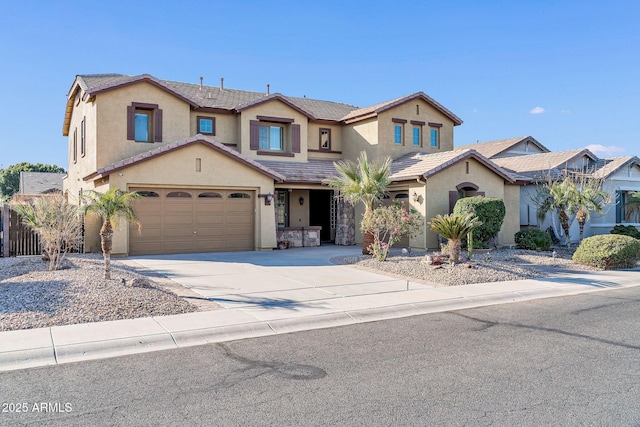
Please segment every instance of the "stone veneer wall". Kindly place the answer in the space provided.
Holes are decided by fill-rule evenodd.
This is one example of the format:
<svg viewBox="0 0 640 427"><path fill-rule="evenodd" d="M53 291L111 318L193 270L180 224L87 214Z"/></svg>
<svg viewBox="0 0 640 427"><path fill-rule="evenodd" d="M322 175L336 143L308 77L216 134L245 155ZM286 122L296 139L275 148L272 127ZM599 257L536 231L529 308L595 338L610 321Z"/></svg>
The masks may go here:
<svg viewBox="0 0 640 427"><path fill-rule="evenodd" d="M320 246L320 232L323 227L317 226L309 226L305 227L285 227L277 229L277 242L289 242L289 247L307 247Z"/></svg>
<svg viewBox="0 0 640 427"><path fill-rule="evenodd" d="M341 198L338 201L338 207L336 227L335 244L338 245L355 245L355 209L353 205Z"/></svg>

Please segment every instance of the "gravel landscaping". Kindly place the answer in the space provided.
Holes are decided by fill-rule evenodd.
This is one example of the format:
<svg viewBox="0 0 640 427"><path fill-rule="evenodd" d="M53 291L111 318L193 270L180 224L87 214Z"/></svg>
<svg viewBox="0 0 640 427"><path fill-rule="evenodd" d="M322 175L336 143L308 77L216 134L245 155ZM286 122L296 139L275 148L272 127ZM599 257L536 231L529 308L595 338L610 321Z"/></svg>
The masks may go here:
<svg viewBox="0 0 640 427"><path fill-rule="evenodd" d="M569 270L574 271L594 271L598 269L576 264L571 259L574 249L557 248L555 259L552 252L540 252L516 249L504 249L491 251L486 254L474 254L473 260L451 266L446 262L440 266L428 265L425 261L425 254L402 255L397 253L381 263L369 256L356 257L344 260L359 268L390 273L396 276L423 281L435 287L463 285L468 284L528 279L543 277Z"/></svg>
<svg viewBox="0 0 640 427"><path fill-rule="evenodd" d="M84 323L176 314L198 311L198 307L164 288L147 277L136 272L134 268L118 260L112 260L112 280L104 280L104 265L102 257L98 255L71 255L63 262L64 269L56 271L48 271L48 262L43 262L40 256L9 258L0 258L0 331L5 331Z"/></svg>
<svg viewBox="0 0 640 427"><path fill-rule="evenodd" d="M112 259L112 280L103 279L104 266L101 254L69 255L64 263L64 269L56 271L47 271L48 264L39 257L0 258L0 331L6 331L84 323L176 314L205 310L220 309L218 305L201 297L189 290L128 260ZM552 257L551 252L540 252L521 250L502 250L475 255L473 261L452 266L446 263L437 268L424 262L424 254L402 255L398 252L383 262L379 262L369 256L353 257L333 261L340 264L351 264L356 268L369 269L424 282L436 287L543 277L566 270L595 270L570 261L573 250L557 249L557 258Z"/></svg>

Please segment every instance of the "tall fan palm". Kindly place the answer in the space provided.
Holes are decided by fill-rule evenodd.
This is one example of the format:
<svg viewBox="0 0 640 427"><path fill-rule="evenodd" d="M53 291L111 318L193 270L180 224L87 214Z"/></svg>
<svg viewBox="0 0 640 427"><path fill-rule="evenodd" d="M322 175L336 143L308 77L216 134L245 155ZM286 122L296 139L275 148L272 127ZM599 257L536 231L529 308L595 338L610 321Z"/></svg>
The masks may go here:
<svg viewBox="0 0 640 427"><path fill-rule="evenodd" d="M576 197L577 189L573 181L567 178L560 182L556 182L548 183L539 188L535 196L535 201L538 206L537 216L540 221L544 220L547 214L554 214L557 212L561 227L568 242L570 231L570 219L569 215L573 201Z"/></svg>
<svg viewBox="0 0 640 427"><path fill-rule="evenodd" d="M450 260L454 263L460 261L461 245L462 239L468 235L474 228L481 224L477 217L472 212L464 215L438 215L431 220L428 224L432 230L449 241L450 255Z"/></svg>
<svg viewBox="0 0 640 427"><path fill-rule="evenodd" d="M375 203L379 201L384 195L387 187L391 181L390 176L390 171L391 159L388 157L384 159L369 161L366 152L362 151L356 163L348 160L334 162L338 175L326 179L322 182L338 190L342 196L353 205L362 202L365 208L365 216L371 215ZM373 240L372 236L366 238L369 233L365 233L365 238L363 242L363 254L369 254L368 247Z"/></svg>
<svg viewBox="0 0 640 427"><path fill-rule="evenodd" d="M120 191L117 187L113 187L105 193L101 193L92 190L86 191L83 197L85 204L83 208L84 213L93 213L98 215L102 218L103 222L100 232L101 240L101 246L105 263L105 270L104 279L110 279L110 257L112 249L113 226L117 224L120 219L124 219L129 223L140 225L136 214L132 206L132 202L139 197L138 193Z"/></svg>

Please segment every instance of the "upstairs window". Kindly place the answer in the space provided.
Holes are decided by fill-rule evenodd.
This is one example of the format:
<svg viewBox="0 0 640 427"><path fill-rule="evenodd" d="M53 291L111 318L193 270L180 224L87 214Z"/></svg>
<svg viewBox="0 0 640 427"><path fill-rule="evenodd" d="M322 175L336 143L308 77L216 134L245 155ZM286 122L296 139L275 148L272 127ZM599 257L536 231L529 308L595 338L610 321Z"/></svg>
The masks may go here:
<svg viewBox="0 0 640 427"><path fill-rule="evenodd" d="M398 144L398 145L402 144L402 138L403 134L402 130L403 126L401 124L397 124L395 125L394 126L394 144Z"/></svg>
<svg viewBox="0 0 640 427"><path fill-rule="evenodd" d="M320 149L323 150L331 150L331 129L325 128L320 128L319 133L320 131Z"/></svg>
<svg viewBox="0 0 640 427"><path fill-rule="evenodd" d="M428 124L430 128L430 146L433 148L440 148L440 129L442 126L442 124L436 123L428 123Z"/></svg>
<svg viewBox="0 0 640 427"><path fill-rule="evenodd" d="M412 141L414 146L421 146L421 131L420 127L414 127L413 130L413 141Z"/></svg>
<svg viewBox="0 0 640 427"><path fill-rule="evenodd" d="M284 129L282 126L268 125L259 125L259 149L261 150L284 151Z"/></svg>
<svg viewBox="0 0 640 427"><path fill-rule="evenodd" d="M77 161L77 129L78 128L74 129L73 137L72 152L73 163L76 163Z"/></svg>
<svg viewBox="0 0 640 427"><path fill-rule="evenodd" d="M197 133L201 134L210 135L215 135L215 118L211 117L207 117L197 116Z"/></svg>
<svg viewBox="0 0 640 427"><path fill-rule="evenodd" d="M127 109L127 139L139 142L145 142L149 143L158 142L162 142L162 110L158 108L157 104L138 103L134 102Z"/></svg>
<svg viewBox="0 0 640 427"><path fill-rule="evenodd" d="M86 117L83 117L83 119L81 123L81 132L80 153L83 158L86 152Z"/></svg>

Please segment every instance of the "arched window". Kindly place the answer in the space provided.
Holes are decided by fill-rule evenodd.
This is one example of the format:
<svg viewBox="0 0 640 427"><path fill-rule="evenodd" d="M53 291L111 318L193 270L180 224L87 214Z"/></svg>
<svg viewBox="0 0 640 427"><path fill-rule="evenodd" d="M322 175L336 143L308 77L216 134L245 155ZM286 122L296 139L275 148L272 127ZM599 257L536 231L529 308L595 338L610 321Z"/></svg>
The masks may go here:
<svg viewBox="0 0 640 427"><path fill-rule="evenodd" d="M222 196L220 193L214 192L203 192L198 195L199 198L222 198Z"/></svg>
<svg viewBox="0 0 640 427"><path fill-rule="evenodd" d="M181 191L173 191L175 192L171 192L166 195L167 198L191 198L192 196L190 193Z"/></svg>
<svg viewBox="0 0 640 427"><path fill-rule="evenodd" d="M233 193L229 194L228 198L240 198L249 199L250 197L250 195L246 193L242 193L236 192L238 193Z"/></svg>
<svg viewBox="0 0 640 427"><path fill-rule="evenodd" d="M142 197L159 197L159 195L157 192L151 191L138 191L136 193L138 194Z"/></svg>

